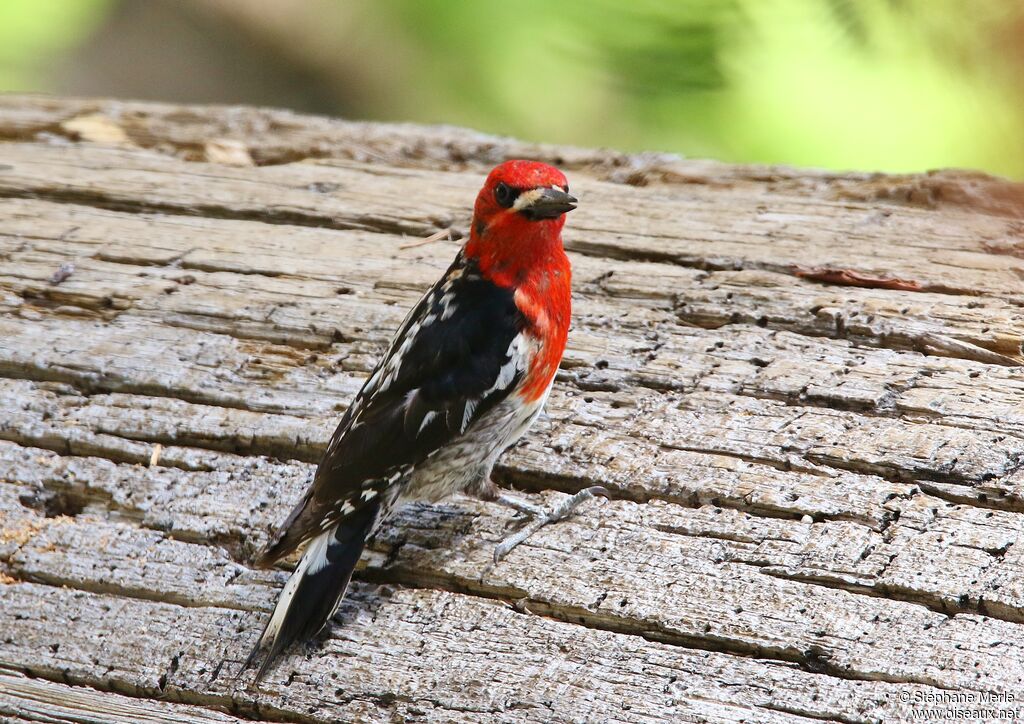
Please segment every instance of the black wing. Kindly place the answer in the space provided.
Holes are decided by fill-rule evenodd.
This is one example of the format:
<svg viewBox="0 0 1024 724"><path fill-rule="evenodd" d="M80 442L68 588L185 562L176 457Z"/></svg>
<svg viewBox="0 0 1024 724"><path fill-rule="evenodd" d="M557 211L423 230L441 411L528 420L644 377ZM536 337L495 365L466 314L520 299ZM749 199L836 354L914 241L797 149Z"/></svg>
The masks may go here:
<svg viewBox="0 0 1024 724"><path fill-rule="evenodd" d="M483 278L476 264L460 253L444 276L427 292L406 318L390 346L340 422L319 465L313 484L260 557L260 563L267 565L290 553L300 544L371 503L433 452L464 432L474 420L507 396L526 373L526 358L521 347L525 320L515 304L512 289L500 287Z"/></svg>

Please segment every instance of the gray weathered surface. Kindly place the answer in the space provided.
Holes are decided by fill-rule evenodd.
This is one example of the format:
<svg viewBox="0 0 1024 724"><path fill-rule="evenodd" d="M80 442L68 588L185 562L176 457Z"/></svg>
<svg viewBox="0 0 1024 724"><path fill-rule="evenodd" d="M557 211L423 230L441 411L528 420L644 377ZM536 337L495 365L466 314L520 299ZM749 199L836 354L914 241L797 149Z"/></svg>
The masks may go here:
<svg viewBox="0 0 1024 724"><path fill-rule="evenodd" d="M0 102L0 713L17 721L392 721L551 721L870 722L908 719L907 693L1020 691L1024 678L1024 381L1021 376L1024 290L1024 195L1018 186L968 173L889 177L727 166L523 144L458 130L354 124L266 111L5 97ZM250 570L247 559L299 496L337 419L409 305L449 262L457 242L402 249L403 242L446 226L463 231L482 172L509 155L529 155L563 164L583 202L566 229L577 281L574 328L546 419L501 461L501 480L546 500L600 482L613 496L538 534L497 566L489 556L513 520L507 510L469 499L407 509L383 530L364 558L350 597L319 648L287 657L257 692L234 680L287 573ZM838 269L896 283L842 286ZM52 276L66 262L75 269L57 284Z"/></svg>

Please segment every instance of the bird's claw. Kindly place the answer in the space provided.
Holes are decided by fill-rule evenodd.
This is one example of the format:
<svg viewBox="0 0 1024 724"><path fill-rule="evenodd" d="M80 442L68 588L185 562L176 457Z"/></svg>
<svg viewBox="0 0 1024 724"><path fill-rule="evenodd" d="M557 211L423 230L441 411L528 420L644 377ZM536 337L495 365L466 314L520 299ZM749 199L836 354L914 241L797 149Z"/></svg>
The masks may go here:
<svg viewBox="0 0 1024 724"><path fill-rule="evenodd" d="M585 501L598 496L606 498L610 497L608 492L603 486L591 486L568 497L550 511L503 496L500 502L509 505L519 511L532 516L532 520L521 529L505 539L496 546L494 552L494 563L498 563L512 550L530 537L544 526L561 520L571 515L578 506Z"/></svg>

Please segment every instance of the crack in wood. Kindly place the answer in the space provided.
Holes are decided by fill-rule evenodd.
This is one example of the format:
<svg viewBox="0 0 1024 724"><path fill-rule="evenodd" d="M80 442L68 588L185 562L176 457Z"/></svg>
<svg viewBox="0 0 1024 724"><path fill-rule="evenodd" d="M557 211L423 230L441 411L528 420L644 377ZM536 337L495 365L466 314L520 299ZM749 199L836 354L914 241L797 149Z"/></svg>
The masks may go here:
<svg viewBox="0 0 1024 724"><path fill-rule="evenodd" d="M434 230L434 225L403 223L375 218L368 215L343 221L327 216L319 216L294 211L278 210L266 207L258 211L247 211L211 204L180 205L171 203L144 202L119 196L57 188L22 193L11 189L0 189L0 199L42 199L59 204L83 205L99 209L136 214L162 214L200 217L210 219L255 221L269 225L288 225L341 230L354 230L393 235L425 235Z"/></svg>

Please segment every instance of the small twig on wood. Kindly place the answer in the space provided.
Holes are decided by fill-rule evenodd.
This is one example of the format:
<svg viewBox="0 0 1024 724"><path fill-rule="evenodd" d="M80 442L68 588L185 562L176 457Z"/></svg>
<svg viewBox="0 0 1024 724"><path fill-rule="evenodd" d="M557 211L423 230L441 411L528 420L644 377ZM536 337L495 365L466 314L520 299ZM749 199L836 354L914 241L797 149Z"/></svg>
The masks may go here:
<svg viewBox="0 0 1024 724"><path fill-rule="evenodd" d="M399 249L406 249L418 247L430 244L443 239L447 240L451 240L452 236L452 228L446 228L435 233L423 239L399 245Z"/></svg>
<svg viewBox="0 0 1024 724"><path fill-rule="evenodd" d="M932 333L926 333L919 339L919 345L922 352L944 356L953 356L985 363L1016 367L1021 366L1022 360L990 350L968 342L943 335Z"/></svg>
<svg viewBox="0 0 1024 724"><path fill-rule="evenodd" d="M796 267L793 272L799 277L827 283L868 288L879 288L909 291L920 291L924 288L920 282L891 277L878 277L865 274L849 269L843 269L828 267L822 267L810 269Z"/></svg>
<svg viewBox="0 0 1024 724"><path fill-rule="evenodd" d="M157 465L163 450L163 445L158 443L154 446L149 462L149 467L153 467Z"/></svg>

